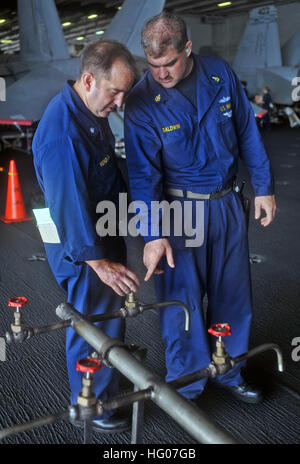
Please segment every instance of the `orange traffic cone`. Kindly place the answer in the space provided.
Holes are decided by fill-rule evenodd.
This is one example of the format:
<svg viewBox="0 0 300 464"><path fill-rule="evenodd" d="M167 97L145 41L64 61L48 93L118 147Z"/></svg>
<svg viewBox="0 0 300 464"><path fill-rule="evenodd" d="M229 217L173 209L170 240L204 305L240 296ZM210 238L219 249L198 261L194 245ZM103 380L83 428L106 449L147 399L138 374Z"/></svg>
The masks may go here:
<svg viewBox="0 0 300 464"><path fill-rule="evenodd" d="M7 195L6 203L5 216L0 218L0 220L6 223L21 222L28 221L34 218L27 216L18 177L15 161L11 160L9 165Z"/></svg>

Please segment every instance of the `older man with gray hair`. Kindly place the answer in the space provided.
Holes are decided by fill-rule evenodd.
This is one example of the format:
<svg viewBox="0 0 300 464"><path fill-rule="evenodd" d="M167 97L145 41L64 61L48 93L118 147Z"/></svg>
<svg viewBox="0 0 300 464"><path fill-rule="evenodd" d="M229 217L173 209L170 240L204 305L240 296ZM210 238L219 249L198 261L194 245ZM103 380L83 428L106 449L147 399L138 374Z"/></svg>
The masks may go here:
<svg viewBox="0 0 300 464"><path fill-rule="evenodd" d="M58 283L67 294L68 302L84 315L94 315L116 310L122 306L122 296L137 289L139 285L137 275L125 266L126 252L123 239L119 237L99 237L96 232L97 215L96 208L99 201L109 200L117 204L119 195L125 188L114 154L114 139L106 117L117 107L121 107L127 94L134 82L137 74L134 60L125 46L115 41L103 40L90 45L84 50L81 59L80 75L76 82L67 82L64 88L49 104L40 122L33 141L34 160L37 177L44 194L49 213L48 230L44 231L44 244L50 266ZM90 356L90 346L69 327L66 336L66 351L72 403L76 403L78 394L81 390L81 374L76 371L76 361ZM94 390L97 397L104 400L118 393L119 375L115 369L105 367L94 375ZM93 420L93 428L101 432L119 432L129 428L129 420L116 414L107 414ZM122 339L124 335L124 322L115 318L99 325L109 337Z"/></svg>

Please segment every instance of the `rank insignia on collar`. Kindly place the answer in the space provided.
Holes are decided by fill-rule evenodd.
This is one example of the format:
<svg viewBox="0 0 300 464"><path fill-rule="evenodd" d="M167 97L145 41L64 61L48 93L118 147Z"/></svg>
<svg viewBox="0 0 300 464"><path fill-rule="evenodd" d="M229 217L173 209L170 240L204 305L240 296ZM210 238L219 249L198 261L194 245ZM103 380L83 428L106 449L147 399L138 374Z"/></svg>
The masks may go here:
<svg viewBox="0 0 300 464"><path fill-rule="evenodd" d="M161 97L159 93L155 98L155 102L160 102L161 98Z"/></svg>
<svg viewBox="0 0 300 464"><path fill-rule="evenodd" d="M217 76L211 76L211 78L215 81L219 83L220 82L220 78Z"/></svg>
<svg viewBox="0 0 300 464"><path fill-rule="evenodd" d="M99 162L100 166L100 167L104 167L108 162L110 159L110 155L108 155L104 157L102 161Z"/></svg>

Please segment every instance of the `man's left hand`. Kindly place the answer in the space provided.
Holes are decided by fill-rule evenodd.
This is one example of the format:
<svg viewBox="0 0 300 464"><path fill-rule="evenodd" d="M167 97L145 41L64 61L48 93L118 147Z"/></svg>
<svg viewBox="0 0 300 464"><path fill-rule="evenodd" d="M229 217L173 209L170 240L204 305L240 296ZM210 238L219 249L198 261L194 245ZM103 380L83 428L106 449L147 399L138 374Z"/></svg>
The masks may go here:
<svg viewBox="0 0 300 464"><path fill-rule="evenodd" d="M274 195L270 195L268 196L259 196L255 197L255 218L256 220L261 219L260 221L261 225L265 227L269 225L274 219L275 218L276 206L275 197ZM262 214L262 210L264 210L266 214L265 216L261 218L261 215Z"/></svg>

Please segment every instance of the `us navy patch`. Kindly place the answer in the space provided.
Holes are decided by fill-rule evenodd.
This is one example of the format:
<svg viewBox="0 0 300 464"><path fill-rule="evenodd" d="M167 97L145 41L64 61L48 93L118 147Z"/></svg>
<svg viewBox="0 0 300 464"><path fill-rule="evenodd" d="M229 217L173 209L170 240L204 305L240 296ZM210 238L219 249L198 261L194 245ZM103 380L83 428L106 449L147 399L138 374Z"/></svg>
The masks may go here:
<svg viewBox="0 0 300 464"><path fill-rule="evenodd" d="M221 106L219 106L219 109L221 113L223 116L231 118L232 116L232 107L231 102L227 100L227 101L228 102ZM221 102L222 98L220 101Z"/></svg>

